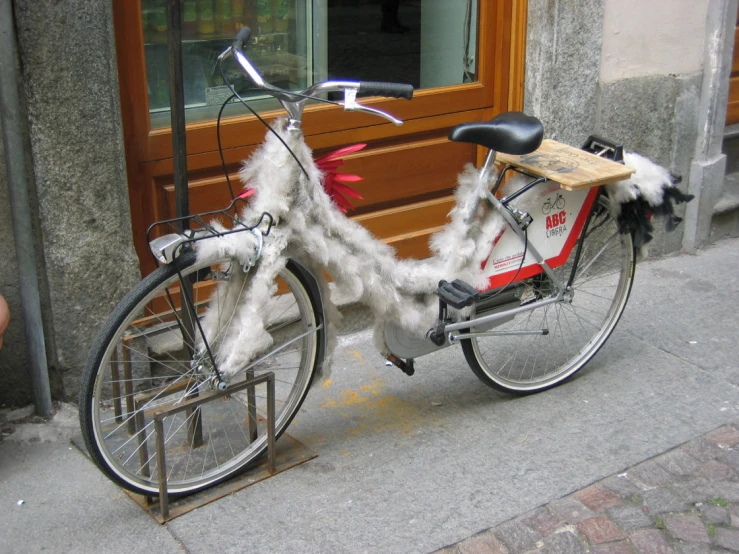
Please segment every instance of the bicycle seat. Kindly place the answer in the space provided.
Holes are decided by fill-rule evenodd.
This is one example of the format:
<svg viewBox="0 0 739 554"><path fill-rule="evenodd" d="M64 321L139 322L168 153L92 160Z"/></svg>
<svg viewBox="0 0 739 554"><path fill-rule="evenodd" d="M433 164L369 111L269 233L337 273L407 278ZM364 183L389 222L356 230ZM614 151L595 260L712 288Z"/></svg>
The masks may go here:
<svg viewBox="0 0 739 554"><path fill-rule="evenodd" d="M543 126L540 120L520 112L507 112L498 115L489 121L485 122L475 122L462 124L453 128L448 138L453 141L477 144L487 147L497 152L516 155L523 155L534 151L540 146L543 136Z"/></svg>

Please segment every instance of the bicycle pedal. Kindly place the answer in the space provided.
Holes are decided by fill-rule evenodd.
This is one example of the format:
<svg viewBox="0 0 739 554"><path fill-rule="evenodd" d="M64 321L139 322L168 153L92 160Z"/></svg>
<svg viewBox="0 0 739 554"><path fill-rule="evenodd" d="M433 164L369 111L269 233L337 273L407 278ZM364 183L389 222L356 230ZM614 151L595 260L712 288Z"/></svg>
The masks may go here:
<svg viewBox="0 0 739 554"><path fill-rule="evenodd" d="M479 293L474 287L463 281L457 279L450 283L444 280L440 281L437 293L442 301L456 309L461 309L471 305L479 300Z"/></svg>
<svg viewBox="0 0 739 554"><path fill-rule="evenodd" d="M415 373L414 365L414 361L411 357L405 361L397 357L392 354L388 354L386 358L390 364L394 365L403 371L406 375L411 376Z"/></svg>

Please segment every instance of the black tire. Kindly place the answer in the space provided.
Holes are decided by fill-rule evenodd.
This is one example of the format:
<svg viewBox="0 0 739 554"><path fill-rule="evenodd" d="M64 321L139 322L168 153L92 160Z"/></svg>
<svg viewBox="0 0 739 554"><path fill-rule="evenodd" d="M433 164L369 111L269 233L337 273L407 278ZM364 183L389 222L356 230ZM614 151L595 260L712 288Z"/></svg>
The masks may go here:
<svg viewBox="0 0 739 554"><path fill-rule="evenodd" d="M497 324L470 328L471 332L522 332L531 334L505 334L462 340L462 347L468 364L479 379L496 390L521 395L534 393L549 389L572 377L597 353L613 331L626 305L632 286L635 267L635 250L631 235L619 233L616 221L609 214L606 197L600 196L579 240L583 245L572 285L574 296L571 303L554 303L521 313ZM494 292L482 297L470 317L471 321L488 313L520 306L522 294L531 295L540 300L551 295L552 287L548 278L540 275L527 280L496 296ZM576 245L566 263L555 271L562 282L566 283L573 267L578 249ZM532 334L547 328L548 334Z"/></svg>
<svg viewBox="0 0 739 554"><path fill-rule="evenodd" d="M84 371L79 398L80 420L83 438L94 463L115 483L140 494L158 494L152 408L196 396L212 387L214 374L200 346L197 363L193 363L187 343L187 319L179 301L180 277L190 285L200 320L205 311L218 309L218 333L208 342L218 364L220 340L233 326L226 302L213 295L214 286L229 287L236 295L248 290L249 277L237 262L226 259L207 263L198 262L194 253L187 253L171 264L163 266L141 281L118 305L95 340ZM221 482L251 465L266 451L266 384L201 405L200 409L171 415L164 420L169 495L189 494ZM277 292L271 297L268 326L274 342L262 355L266 357L248 371L250 377L270 370L276 374L276 436L284 432L301 406L317 369L323 364L325 344L323 312L318 287L312 275L295 261L289 261L277 280ZM198 326L191 321L193 336L202 337ZM244 375L235 375L232 384L244 379Z"/></svg>

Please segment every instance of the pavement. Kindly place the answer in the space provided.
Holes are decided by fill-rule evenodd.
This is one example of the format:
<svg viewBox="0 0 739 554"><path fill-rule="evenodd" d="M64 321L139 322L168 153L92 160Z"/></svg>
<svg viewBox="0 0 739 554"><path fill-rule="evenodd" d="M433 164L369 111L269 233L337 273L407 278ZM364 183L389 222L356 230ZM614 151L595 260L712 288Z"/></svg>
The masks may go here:
<svg viewBox="0 0 739 554"><path fill-rule="evenodd" d="M129 552L142 546L155 552L249 552L516 553L520 552L679 553L739 552L739 332L739 239L726 239L698 253L646 261L638 266L631 300L612 338L578 376L559 388L518 399L494 391L480 383L466 365L461 350L450 348L418 360L413 378L386 364L373 348L370 331L363 329L339 337L331 381L314 388L288 432L319 455L314 459L160 525L98 471L68 439L79 432L74 406L63 405L51 422L36 422L25 413L1 413L0 472L0 552Z"/></svg>

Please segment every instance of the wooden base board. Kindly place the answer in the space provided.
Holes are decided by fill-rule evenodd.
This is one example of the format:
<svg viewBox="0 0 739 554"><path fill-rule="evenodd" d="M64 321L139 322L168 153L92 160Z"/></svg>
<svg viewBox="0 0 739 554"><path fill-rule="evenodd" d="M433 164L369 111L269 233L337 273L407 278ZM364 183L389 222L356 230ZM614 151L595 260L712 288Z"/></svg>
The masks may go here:
<svg viewBox="0 0 739 554"><path fill-rule="evenodd" d="M133 493L127 490L122 489L131 499L160 524L164 523L226 496L283 472L318 456L318 454L287 434L283 434L275 443L275 461L276 469L275 473L270 473L267 468L266 452L257 463L246 471L224 482L194 494L182 497L169 497L169 516L166 520L162 518L157 496L149 497ZM89 458L88 453L80 434L71 439L73 444Z"/></svg>

